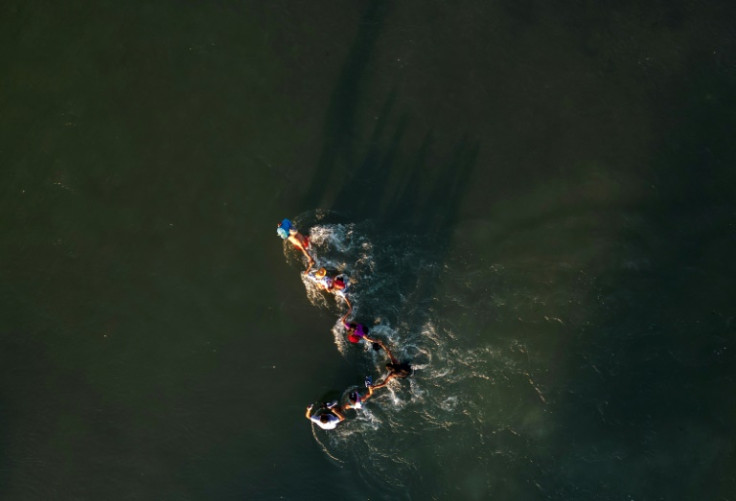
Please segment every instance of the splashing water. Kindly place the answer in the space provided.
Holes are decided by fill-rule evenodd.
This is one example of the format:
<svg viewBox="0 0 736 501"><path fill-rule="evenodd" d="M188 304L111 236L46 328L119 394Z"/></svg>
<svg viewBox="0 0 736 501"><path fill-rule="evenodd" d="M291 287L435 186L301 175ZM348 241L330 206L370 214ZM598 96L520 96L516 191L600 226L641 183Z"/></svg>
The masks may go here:
<svg viewBox="0 0 736 501"><path fill-rule="evenodd" d="M361 410L348 410L348 420L329 432L315 431L326 454L334 460L360 465L358 470L368 485L380 492L409 492L408 480L417 474L420 463L434 456L440 470L448 436L457 436L457 430L463 430L461 442L470 450L484 445L484 436L509 429L513 424L487 412L493 401L493 386L515 386L526 378L544 403L544 397L529 375L528 356L520 343L501 346L479 339L470 326L444 318L443 311L462 317L479 302L472 286L473 274L441 265L438 257L429 244L416 235L375 235L371 223L327 224L323 222L310 227L309 236L317 265L350 276L350 283L347 295L354 306L351 318L368 326L370 336L382 340L399 360L409 362L415 371L409 378L392 380L387 387L378 390ZM354 344L347 341L343 324L338 320L331 330L338 352L345 358L359 350L374 372L374 381L385 377L386 353L373 350L369 343ZM301 276L309 302L320 308L346 310L343 300L321 290L306 273ZM495 454L506 455L514 452L501 449ZM348 393L358 387L345 389L343 400Z"/></svg>

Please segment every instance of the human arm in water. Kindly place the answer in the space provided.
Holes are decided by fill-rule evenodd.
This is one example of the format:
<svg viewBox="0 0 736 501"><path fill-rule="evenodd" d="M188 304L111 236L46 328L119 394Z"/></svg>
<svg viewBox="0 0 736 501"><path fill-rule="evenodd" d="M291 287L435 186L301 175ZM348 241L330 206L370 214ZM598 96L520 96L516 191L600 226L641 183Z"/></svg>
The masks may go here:
<svg viewBox="0 0 736 501"><path fill-rule="evenodd" d="M404 363L393 362L386 364L386 368L389 372L382 382L373 385L373 389L381 388L387 385L389 381L393 378L399 378L403 379L411 375L413 371L412 367L408 363L404 362Z"/></svg>
<svg viewBox="0 0 736 501"><path fill-rule="evenodd" d="M362 403L369 399L373 394L374 390L373 386L368 386L367 388L368 392L366 395L360 396L359 395L359 399L360 403ZM344 405L343 410L347 410L351 408L357 408L357 407L349 402Z"/></svg>
<svg viewBox="0 0 736 501"><path fill-rule="evenodd" d="M371 340L369 341L374 342L378 344L386 353L389 357L391 361L392 364L399 364L399 361L395 358L391 352L381 341L377 340L375 341Z"/></svg>
<svg viewBox="0 0 736 501"><path fill-rule="evenodd" d="M352 305L348 298L345 296L343 296L344 301L348 304L348 309L341 319L343 325L346 325L346 321L347 317L351 314L352 310Z"/></svg>
<svg viewBox="0 0 736 501"><path fill-rule="evenodd" d="M329 407L329 410L336 416L337 416L340 421L342 421L345 419L345 415L343 414L341 409L339 405L336 405L332 407Z"/></svg>
<svg viewBox="0 0 736 501"><path fill-rule="evenodd" d="M344 421L345 417L341 410L339 405L335 404L330 406L331 405L324 406L328 411L336 416L340 421ZM305 414L305 418L311 420L312 417L311 412L314 408L313 403L307 406Z"/></svg>
<svg viewBox="0 0 736 501"><path fill-rule="evenodd" d="M388 383L395 375L393 372L389 372L389 374L381 382L371 386L368 388L372 388L373 390L385 387Z"/></svg>
<svg viewBox="0 0 736 501"><path fill-rule="evenodd" d="M374 344L373 348L374 350L383 349L388 355L392 362L392 363L396 363L396 360L388 349L382 341L378 339L369 337L368 335L364 335L363 337L366 341ZM374 346L376 345L379 347Z"/></svg>
<svg viewBox="0 0 736 501"><path fill-rule="evenodd" d="M296 248L300 250L308 260L309 265L307 269L307 272L311 270L315 263L315 261L307 250L305 242L308 242L306 238L298 232L292 229L288 237L288 241L293 244Z"/></svg>
<svg viewBox="0 0 736 501"><path fill-rule="evenodd" d="M370 398L373 395L374 389L371 385L367 387L368 393L362 397L361 398L362 402L364 402Z"/></svg>

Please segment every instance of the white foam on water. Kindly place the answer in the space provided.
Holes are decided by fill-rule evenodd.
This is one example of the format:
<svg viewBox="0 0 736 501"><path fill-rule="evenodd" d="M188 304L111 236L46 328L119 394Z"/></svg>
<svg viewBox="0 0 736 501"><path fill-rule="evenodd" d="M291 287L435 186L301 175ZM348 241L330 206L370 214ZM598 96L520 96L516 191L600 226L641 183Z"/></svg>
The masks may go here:
<svg viewBox="0 0 736 501"><path fill-rule="evenodd" d="M348 296L354 307L351 318L369 327L369 336L385 343L397 359L411 363L414 373L405 379L394 379L385 387L377 390L360 410L348 410L348 420L331 431L317 431L329 456L360 465L358 471L371 473L365 477L367 482L385 484L387 489L395 493L418 467L414 462L419 459L404 453L431 435L462 427L474 429L477 436L483 436L492 420L487 415L487 401L492 398L494 386L508 385L526 376L528 358L518 356L523 347L514 345L500 346L486 341L474 344L475 332L465 332L466 327L449 324L438 312L448 305L473 315L479 303L473 284L476 280L472 267L465 270L438 263L414 235L392 236L377 244L359 224L327 224L321 222L310 229L309 236L317 266L347 274L351 280ZM330 330L337 350L343 357L355 355L357 348L373 370L374 382L385 378L387 357L383 351L374 351L369 343L351 344L339 319ZM334 312L344 312L345 307L339 298L320 290L311 278L303 277L307 297L313 305ZM503 306L506 300L502 292L493 292L495 304ZM430 452L441 444L423 444ZM438 297L436 290L441 284L444 295Z"/></svg>

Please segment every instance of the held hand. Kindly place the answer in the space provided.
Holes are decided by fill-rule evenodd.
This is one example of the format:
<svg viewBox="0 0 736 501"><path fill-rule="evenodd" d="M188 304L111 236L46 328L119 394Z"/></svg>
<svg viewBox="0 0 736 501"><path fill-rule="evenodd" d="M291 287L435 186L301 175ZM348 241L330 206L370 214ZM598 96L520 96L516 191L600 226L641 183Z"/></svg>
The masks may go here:
<svg viewBox="0 0 736 501"><path fill-rule="evenodd" d="M306 409L305 416L307 419L310 419L310 412L312 411L313 405L314 404L309 404Z"/></svg>

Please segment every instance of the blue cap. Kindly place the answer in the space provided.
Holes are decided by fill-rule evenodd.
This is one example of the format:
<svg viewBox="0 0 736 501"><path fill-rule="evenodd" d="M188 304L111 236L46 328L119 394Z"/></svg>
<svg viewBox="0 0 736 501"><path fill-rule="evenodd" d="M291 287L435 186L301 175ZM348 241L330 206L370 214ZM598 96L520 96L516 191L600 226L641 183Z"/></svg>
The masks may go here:
<svg viewBox="0 0 736 501"><path fill-rule="evenodd" d="M279 227L284 229L287 232L292 229L293 226L290 220L285 218L282 221L279 225Z"/></svg>
<svg viewBox="0 0 736 501"><path fill-rule="evenodd" d="M277 227L277 235L283 239L287 239L288 237L288 233L283 227L279 227L278 229Z"/></svg>

